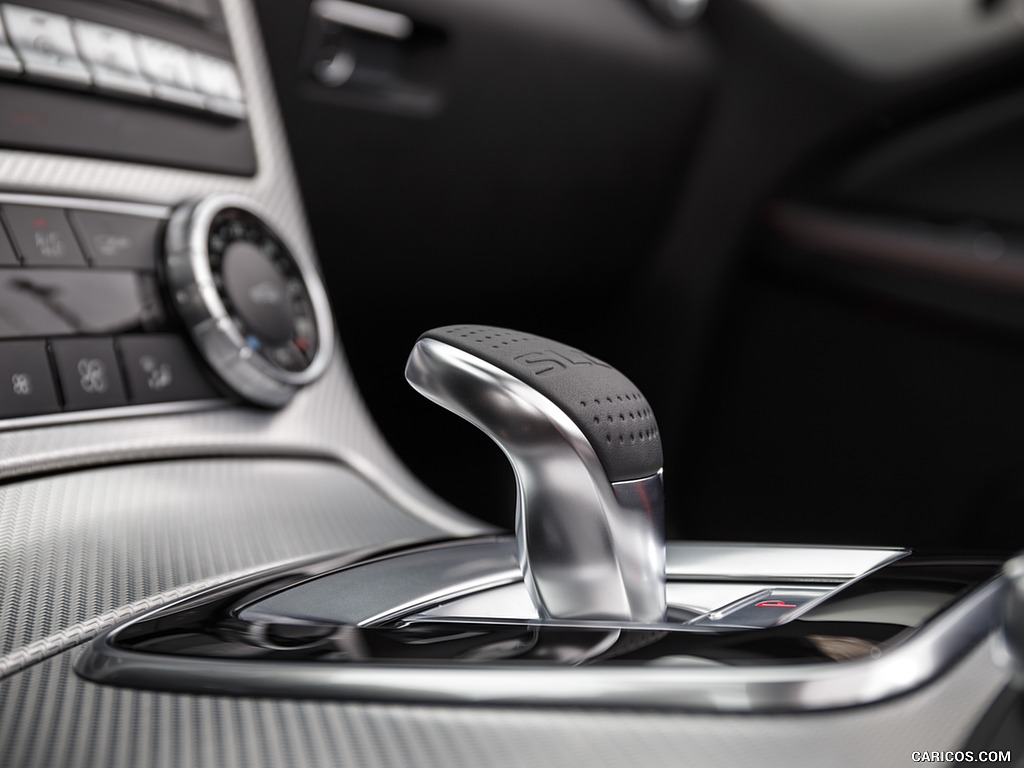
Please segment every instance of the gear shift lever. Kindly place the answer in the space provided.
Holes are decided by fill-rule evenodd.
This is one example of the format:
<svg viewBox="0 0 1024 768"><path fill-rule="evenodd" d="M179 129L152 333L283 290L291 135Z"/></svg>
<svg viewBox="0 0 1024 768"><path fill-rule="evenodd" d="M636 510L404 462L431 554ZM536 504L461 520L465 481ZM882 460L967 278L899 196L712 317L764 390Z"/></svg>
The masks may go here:
<svg viewBox="0 0 1024 768"><path fill-rule="evenodd" d="M512 464L517 482L516 534L519 562L527 588L542 618L658 622L666 618L665 565L661 445L657 425L646 399L626 377L605 363L559 342L506 329L466 325L437 328L420 336L405 367L408 382L422 394L477 426L499 445Z"/></svg>

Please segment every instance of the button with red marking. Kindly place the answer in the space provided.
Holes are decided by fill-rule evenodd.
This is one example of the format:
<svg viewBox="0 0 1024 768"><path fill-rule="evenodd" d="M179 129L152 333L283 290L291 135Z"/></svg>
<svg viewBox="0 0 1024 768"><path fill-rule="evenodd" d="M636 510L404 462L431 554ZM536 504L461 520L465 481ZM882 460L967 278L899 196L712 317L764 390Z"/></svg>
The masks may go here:
<svg viewBox="0 0 1024 768"><path fill-rule="evenodd" d="M765 628L779 625L793 619L812 603L824 598L833 589L829 587L816 587L796 588L781 587L762 590L733 603L711 612L692 623L703 625L728 626L758 628Z"/></svg>
<svg viewBox="0 0 1024 768"><path fill-rule="evenodd" d="M7 205L3 207L3 218L24 264L32 266L86 266L86 262L65 214L62 209L34 206Z"/></svg>
<svg viewBox="0 0 1024 768"><path fill-rule="evenodd" d="M794 603L789 603L783 600L777 599L772 600L766 600L758 602L754 604L754 608L768 608L787 609L796 608L799 606Z"/></svg>

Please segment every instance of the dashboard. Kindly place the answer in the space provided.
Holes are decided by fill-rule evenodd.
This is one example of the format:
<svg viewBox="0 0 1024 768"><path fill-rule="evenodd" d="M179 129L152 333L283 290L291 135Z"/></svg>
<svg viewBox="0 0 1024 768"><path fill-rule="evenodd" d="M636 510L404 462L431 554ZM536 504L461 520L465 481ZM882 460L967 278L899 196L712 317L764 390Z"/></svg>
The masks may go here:
<svg viewBox="0 0 1024 768"><path fill-rule="evenodd" d="M933 16L911 1L896 14L877 4L591 0L285 4L258 0L23 0L0 8L0 766L411 766L550 765L845 766L1024 761L1020 732L1011 557L1020 546L1005 523L1019 499L1020 269L1020 127L1024 29L1016 3L944 0ZM638 508L662 601L639 617L614 612L588 570L571 590L565 564L588 558L587 517L572 517L584 473L594 488L625 559ZM552 419L589 464L581 471L553 448L538 391L577 420ZM522 384L518 360L539 376L561 368L591 376L583 390ZM535 497L556 511L527 527ZM908 47L921 13L931 25ZM496 401L472 394L502 385Z"/></svg>

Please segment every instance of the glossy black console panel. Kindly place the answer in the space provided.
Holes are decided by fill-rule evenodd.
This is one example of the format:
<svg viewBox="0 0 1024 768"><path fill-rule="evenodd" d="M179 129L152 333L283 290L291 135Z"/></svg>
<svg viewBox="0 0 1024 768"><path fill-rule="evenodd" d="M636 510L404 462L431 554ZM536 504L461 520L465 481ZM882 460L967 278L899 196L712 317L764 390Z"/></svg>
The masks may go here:
<svg viewBox="0 0 1024 768"><path fill-rule="evenodd" d="M785 711L833 708L873 702L908 692L939 676L993 629L1001 558L910 555L869 574L787 623L760 630L697 624L698 614L676 609L663 626L634 626L597 622L439 618L418 614L368 626L310 621L245 620L247 607L310 579L311 568L276 573L191 598L125 626L95 641L78 665L79 674L98 682L150 689L316 698L433 701L489 701L502 704L623 705L722 711Z"/></svg>

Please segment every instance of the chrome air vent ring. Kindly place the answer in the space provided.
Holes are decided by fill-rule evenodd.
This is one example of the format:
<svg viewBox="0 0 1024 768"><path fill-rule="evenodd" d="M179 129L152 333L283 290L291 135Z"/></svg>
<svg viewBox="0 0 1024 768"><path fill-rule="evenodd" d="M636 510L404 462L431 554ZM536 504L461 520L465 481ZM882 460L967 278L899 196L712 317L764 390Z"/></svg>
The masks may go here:
<svg viewBox="0 0 1024 768"><path fill-rule="evenodd" d="M226 195L191 201L176 209L167 227L165 278L172 302L205 360L228 387L254 404L277 408L287 403L300 388L318 378L327 367L334 344L332 321L326 292L309 253L288 240L272 224L272 218L251 200L240 196Z"/></svg>

